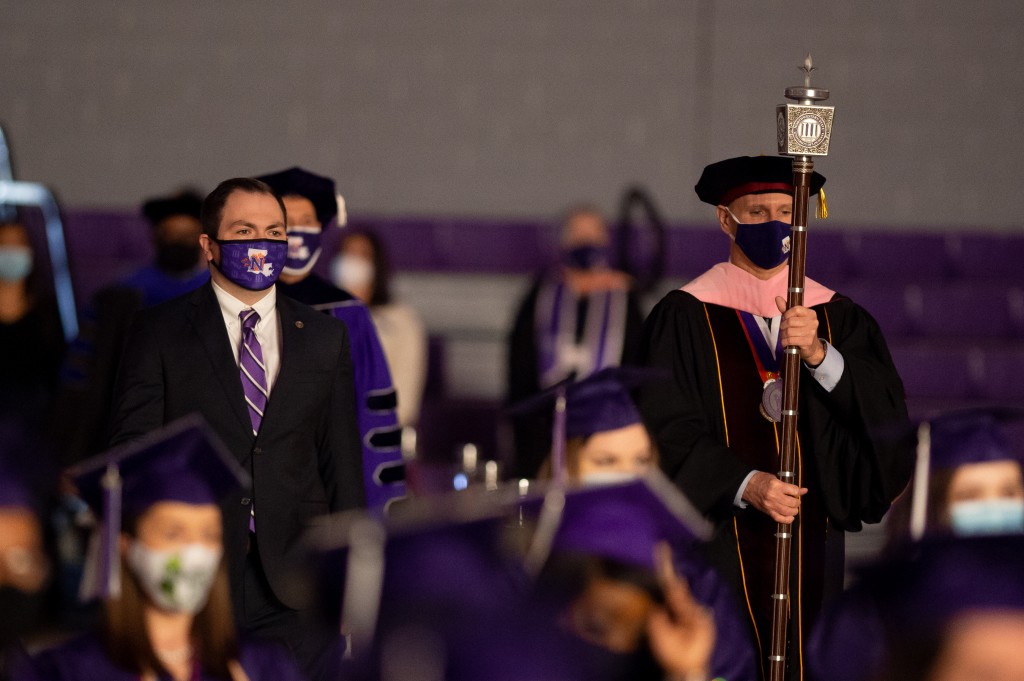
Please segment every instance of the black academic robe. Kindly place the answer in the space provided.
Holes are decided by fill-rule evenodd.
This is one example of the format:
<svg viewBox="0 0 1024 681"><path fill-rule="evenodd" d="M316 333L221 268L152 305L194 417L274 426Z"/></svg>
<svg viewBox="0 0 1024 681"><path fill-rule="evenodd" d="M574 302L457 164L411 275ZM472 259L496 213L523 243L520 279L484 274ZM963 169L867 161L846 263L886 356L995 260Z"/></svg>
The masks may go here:
<svg viewBox="0 0 1024 681"><path fill-rule="evenodd" d="M750 618L762 668L770 651L775 522L752 506L742 510L733 504L740 485L751 469L777 473L782 429L759 415L762 381L736 310L702 302L687 292L672 291L653 309L644 326L644 364L669 369L672 378L643 388L640 399L641 410L658 444L662 469L703 513L717 524L710 550L712 561L734 588L739 602ZM802 646L823 603L843 589L844 532L861 530L863 523L878 523L909 480L914 460L903 387L877 323L862 308L839 294L826 303L814 307L819 319L819 334L841 352L846 364L839 382L830 393L802 369L799 414L798 484L809 489L793 528L789 678L802 678Z"/></svg>

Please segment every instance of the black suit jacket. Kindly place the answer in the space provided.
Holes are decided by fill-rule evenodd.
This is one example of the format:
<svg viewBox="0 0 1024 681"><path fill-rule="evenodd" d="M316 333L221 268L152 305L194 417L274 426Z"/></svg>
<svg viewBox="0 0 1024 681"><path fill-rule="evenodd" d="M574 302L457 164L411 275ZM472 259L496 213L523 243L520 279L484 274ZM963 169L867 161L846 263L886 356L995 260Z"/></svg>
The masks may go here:
<svg viewBox="0 0 1024 681"><path fill-rule="evenodd" d="M247 545L250 500L255 506L259 556L274 594L289 608L300 605L286 575L301 556L300 539L312 517L364 505L362 463L348 337L343 323L278 293L277 306L281 329L281 364L257 436L253 435L238 368L216 296L209 283L195 291L139 313L129 333L115 391L111 438L112 445L136 438L186 414L199 412L253 477L252 488L241 491L224 502L225 547L237 607Z"/></svg>

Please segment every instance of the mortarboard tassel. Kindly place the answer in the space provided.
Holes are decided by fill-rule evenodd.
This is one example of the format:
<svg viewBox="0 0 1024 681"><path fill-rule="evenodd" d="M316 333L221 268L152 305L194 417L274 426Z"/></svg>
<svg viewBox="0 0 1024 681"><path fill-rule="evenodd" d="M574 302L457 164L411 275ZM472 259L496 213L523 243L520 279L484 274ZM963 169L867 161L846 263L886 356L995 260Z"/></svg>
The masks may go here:
<svg viewBox="0 0 1024 681"><path fill-rule="evenodd" d="M111 464L107 468L102 480L104 513L101 526L100 569L97 576L101 581L99 585L99 595L104 598L116 598L120 596L121 588L119 541L121 530L122 480L117 466Z"/></svg>
<svg viewBox="0 0 1024 681"><path fill-rule="evenodd" d="M551 455L553 479L556 485L564 486L567 478L566 472L565 451L566 417L566 387L564 383L558 387L555 406L554 422L552 432L552 451Z"/></svg>
<svg viewBox="0 0 1024 681"><path fill-rule="evenodd" d="M818 193L818 199L817 218L823 220L828 218L828 208L825 193L822 187Z"/></svg>
<svg viewBox="0 0 1024 681"><path fill-rule="evenodd" d="M910 535L913 540L918 541L923 537L926 527L928 500L928 484L930 472L931 444L930 427L929 421L923 421L919 426L917 436L918 442L916 455L916 464L913 482L910 528Z"/></svg>

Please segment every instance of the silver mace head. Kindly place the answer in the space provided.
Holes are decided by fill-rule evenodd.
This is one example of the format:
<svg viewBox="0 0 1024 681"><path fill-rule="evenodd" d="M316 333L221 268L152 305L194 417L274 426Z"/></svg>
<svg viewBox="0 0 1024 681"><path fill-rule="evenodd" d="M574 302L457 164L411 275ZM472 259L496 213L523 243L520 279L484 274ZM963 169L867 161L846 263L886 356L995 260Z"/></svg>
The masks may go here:
<svg viewBox="0 0 1024 681"><path fill-rule="evenodd" d="M778 150L781 155L798 157L827 156L832 124L833 107L819 104L829 98L829 90L811 86L811 73L815 69L810 53L798 69L804 72L804 85L786 88L784 97L797 103L779 105L776 110Z"/></svg>

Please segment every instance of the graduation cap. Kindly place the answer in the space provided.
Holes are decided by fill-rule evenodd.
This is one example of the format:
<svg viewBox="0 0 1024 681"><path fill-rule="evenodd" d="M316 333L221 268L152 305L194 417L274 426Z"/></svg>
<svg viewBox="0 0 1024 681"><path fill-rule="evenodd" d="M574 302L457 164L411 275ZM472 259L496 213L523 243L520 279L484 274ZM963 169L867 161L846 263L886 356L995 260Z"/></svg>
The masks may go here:
<svg viewBox="0 0 1024 681"><path fill-rule="evenodd" d="M152 198L144 203L142 207L142 215L154 226L171 216L182 215L192 217L198 220L201 212L202 198L194 192L186 191L172 196Z"/></svg>
<svg viewBox="0 0 1024 681"><path fill-rule="evenodd" d="M617 366L604 368L577 382L562 382L537 395L510 407L508 412L513 415L555 409L555 416L552 439L553 455L553 469L556 479L560 480L564 473L564 440L618 429L643 422L641 415L630 395L630 390L652 381L667 378L665 370L645 367Z"/></svg>
<svg viewBox="0 0 1024 681"><path fill-rule="evenodd" d="M67 472L77 487L79 495L101 519L99 553L94 580L83 581L83 595L117 596L120 586L117 542L124 521L136 518L154 504L165 500L198 505L219 503L230 490L248 486L249 478L201 416L194 414L177 420L135 441L122 445L70 468Z"/></svg>
<svg viewBox="0 0 1024 681"><path fill-rule="evenodd" d="M933 624L940 626L959 614L982 610L1024 610L1024 535L989 536L968 537L937 536L907 547L893 557L867 568L863 577L866 588L874 594L880 603L883 616L895 630L904 627L922 628Z"/></svg>
<svg viewBox="0 0 1024 681"><path fill-rule="evenodd" d="M706 166L695 188L696 193L701 201L713 205L728 205L737 198L749 194L774 192L794 194L792 160L786 157L770 156L742 156L721 161ZM820 193L826 178L817 172L813 172L810 183L810 193Z"/></svg>
<svg viewBox="0 0 1024 681"><path fill-rule="evenodd" d="M966 537L930 536L921 542L905 545L873 563L859 569L856 583L828 607L818 620L805 651L809 667L817 678L858 681L872 678L885 664L887 656L900 647L919 643L906 638L935 636L958 614L989 610L1024 610L1024 535Z"/></svg>
<svg viewBox="0 0 1024 681"><path fill-rule="evenodd" d="M559 522L551 543L551 551L583 554L615 560L620 563L655 570L654 550L658 543L665 542L674 547L691 545L711 538L712 526L673 484L660 471L653 471L625 483L583 486L566 492Z"/></svg>
<svg viewBox="0 0 1024 681"><path fill-rule="evenodd" d="M317 519L306 540L316 557L307 563L314 568L310 590L323 617L351 634L354 665L357 669L410 668L401 678L491 679L546 678L576 678L562 674L549 675L550 670L572 671L574 662L556 640L554 624L533 621L537 614L525 601L527 580L510 534L517 532L514 519L520 497L515 485L488 492L472 489L442 496L411 498L385 518L375 511L351 511ZM426 674L424 670L438 664L444 673ZM370 671L365 678L380 678Z"/></svg>
<svg viewBox="0 0 1024 681"><path fill-rule="evenodd" d="M339 226L343 226L345 222L344 200L336 191L335 184L332 179L315 174L296 166L282 171L261 176L257 178L269 185L279 197L300 196L307 199L313 204L318 220L323 228L333 219L337 215Z"/></svg>
<svg viewBox="0 0 1024 681"><path fill-rule="evenodd" d="M1024 421L1024 410L1001 407L966 409L943 413L930 419L931 463L933 468L948 469L971 463L979 463L1009 459L1024 463L1024 445L1013 445L1006 429L1015 422Z"/></svg>
<svg viewBox="0 0 1024 681"><path fill-rule="evenodd" d="M1014 460L1024 468L1024 447L1014 444L1007 430L1011 425L1024 423L1024 410L1005 407L980 407L944 412L922 421L918 426L917 458L914 481L911 516L911 536L918 540L924 535L928 504L928 482L932 470L949 470L967 464L1006 460Z"/></svg>

